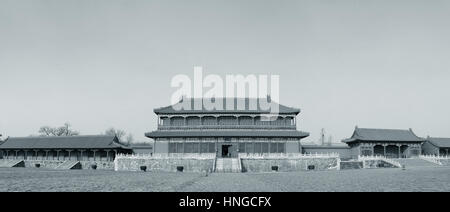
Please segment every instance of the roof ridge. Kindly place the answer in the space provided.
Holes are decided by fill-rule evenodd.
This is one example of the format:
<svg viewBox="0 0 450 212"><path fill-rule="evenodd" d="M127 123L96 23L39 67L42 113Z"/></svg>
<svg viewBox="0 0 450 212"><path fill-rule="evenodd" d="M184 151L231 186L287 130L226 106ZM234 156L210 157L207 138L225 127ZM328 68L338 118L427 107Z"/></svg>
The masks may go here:
<svg viewBox="0 0 450 212"><path fill-rule="evenodd" d="M429 136L428 138L437 139L450 139L450 137L433 137Z"/></svg>
<svg viewBox="0 0 450 212"><path fill-rule="evenodd" d="M377 130L391 130L406 131L411 131L410 129L396 128L392 129L394 128L362 128L358 127L357 129L362 129Z"/></svg>
<svg viewBox="0 0 450 212"><path fill-rule="evenodd" d="M71 136L20 136L14 137L10 136L9 138L35 138L33 139L38 138L68 138L79 137L77 138L82 137L114 137L114 135L75 135Z"/></svg>

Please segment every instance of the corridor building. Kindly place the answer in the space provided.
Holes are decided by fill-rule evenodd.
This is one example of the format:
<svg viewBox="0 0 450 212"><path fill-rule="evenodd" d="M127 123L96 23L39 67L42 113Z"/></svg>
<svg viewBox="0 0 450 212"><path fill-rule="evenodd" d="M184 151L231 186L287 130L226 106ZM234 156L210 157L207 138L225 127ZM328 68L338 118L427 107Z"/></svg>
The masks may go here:
<svg viewBox="0 0 450 212"><path fill-rule="evenodd" d="M41 160L65 160L88 161L113 161L116 155L120 153L125 153L132 154L132 149L121 144L116 136L98 135L91 135L89 136L57 136L35 137L10 137L0 145L0 151L5 159Z"/></svg>
<svg viewBox="0 0 450 212"><path fill-rule="evenodd" d="M428 155L446 156L450 156L449 154L450 152L450 138L449 138L428 137L427 138L423 145L422 146L422 150L423 154Z"/></svg>
<svg viewBox="0 0 450 212"><path fill-rule="evenodd" d="M417 136L416 136L412 130L386 129L379 129L361 128L355 127L353 135L349 138L342 141L350 146L350 154L354 159L359 155L368 156L372 155L389 157L390 158L406 158L418 156L421 154L421 146L426 140Z"/></svg>

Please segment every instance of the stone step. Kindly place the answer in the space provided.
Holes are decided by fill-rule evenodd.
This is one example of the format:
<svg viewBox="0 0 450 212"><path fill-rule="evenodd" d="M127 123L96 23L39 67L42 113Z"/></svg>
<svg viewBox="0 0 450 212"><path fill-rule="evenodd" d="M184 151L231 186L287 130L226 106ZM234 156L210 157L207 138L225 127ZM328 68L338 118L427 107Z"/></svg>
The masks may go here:
<svg viewBox="0 0 450 212"><path fill-rule="evenodd" d="M405 158L401 159L393 159L393 160L398 162L406 167L435 167L440 165L438 165L433 163L419 158Z"/></svg>
<svg viewBox="0 0 450 212"><path fill-rule="evenodd" d="M217 158L216 163L216 172L241 172L240 168L239 167L239 159L237 158Z"/></svg>
<svg viewBox="0 0 450 212"><path fill-rule="evenodd" d="M22 160L16 160L12 159L14 160L8 159L1 159L0 162L0 167L10 168L11 167L25 167L24 161Z"/></svg>
<svg viewBox="0 0 450 212"><path fill-rule="evenodd" d="M66 161L56 167L56 169L80 169L82 168L81 165L80 161Z"/></svg>

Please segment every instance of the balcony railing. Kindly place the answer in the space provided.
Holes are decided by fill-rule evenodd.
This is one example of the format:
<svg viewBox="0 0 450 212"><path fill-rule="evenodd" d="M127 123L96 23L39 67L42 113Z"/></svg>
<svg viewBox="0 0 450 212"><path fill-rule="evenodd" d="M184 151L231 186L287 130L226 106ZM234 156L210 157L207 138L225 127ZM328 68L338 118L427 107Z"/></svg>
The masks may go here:
<svg viewBox="0 0 450 212"><path fill-rule="evenodd" d="M192 130L213 129L271 129L275 130L282 129L296 129L296 125L191 125L184 125L178 126L170 125L172 126L163 125L159 125L157 130Z"/></svg>
<svg viewBox="0 0 450 212"><path fill-rule="evenodd" d="M263 154L257 153L239 153L239 158L244 159L291 159L312 158L340 158L339 153L305 153L307 154L299 153L261 153Z"/></svg>

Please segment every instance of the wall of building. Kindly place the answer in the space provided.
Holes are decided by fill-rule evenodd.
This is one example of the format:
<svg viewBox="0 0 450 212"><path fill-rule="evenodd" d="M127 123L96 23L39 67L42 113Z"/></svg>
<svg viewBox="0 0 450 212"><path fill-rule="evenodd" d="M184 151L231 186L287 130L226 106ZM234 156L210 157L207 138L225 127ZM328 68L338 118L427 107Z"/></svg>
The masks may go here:
<svg viewBox="0 0 450 212"><path fill-rule="evenodd" d="M156 139L153 145L153 153L169 153L169 144L168 139Z"/></svg>
<svg viewBox="0 0 450 212"><path fill-rule="evenodd" d="M66 161L59 160L23 160L24 164L23 162L25 168L40 168L51 169L55 169ZM114 163L109 161L80 161L81 167L83 169L93 169L92 165L96 165L96 169L103 170L114 170Z"/></svg>
<svg viewBox="0 0 450 212"><path fill-rule="evenodd" d="M429 155L438 155L439 153L439 148L435 146L428 141L427 141L422 144L422 154Z"/></svg>
<svg viewBox="0 0 450 212"><path fill-rule="evenodd" d="M214 159L198 159L176 158L152 158L144 159L122 158L117 158L115 162L115 171L141 171L141 167L145 166L147 171L177 172L177 167L183 167L183 172L203 172L212 170L214 162Z"/></svg>
<svg viewBox="0 0 450 212"><path fill-rule="evenodd" d="M199 139L191 138L187 139L175 138L170 139L162 138L158 138L153 142L154 148L153 153L175 153L172 145L177 144L181 144L182 149L174 148L178 151L184 149L185 153L199 153L199 150L202 150L202 153L214 153L216 150L209 148L202 148L201 145L206 144L213 144L218 153L221 154L221 145L232 145L232 148L229 150L242 152L246 151L247 147L251 147L249 153L254 153L258 150L260 153L301 153L301 147L299 139L292 139L276 138L278 139L256 138L252 139L250 138L239 138L241 139L234 138L226 139L222 138L216 139L217 138L203 139L205 138ZM194 152L187 151L186 144L191 144L189 143L195 144ZM273 148L275 144L278 145L277 148ZM246 144L246 147L242 146L242 144ZM209 151L203 151L203 149L207 150ZM179 153L184 153L182 152L176 152Z"/></svg>
<svg viewBox="0 0 450 212"><path fill-rule="evenodd" d="M153 148L150 146L134 146L132 147L133 153L134 154L149 154L153 153Z"/></svg>
<svg viewBox="0 0 450 212"><path fill-rule="evenodd" d="M350 157L354 159L359 157L357 156L360 155L360 148L358 144L357 144L350 146Z"/></svg>
<svg viewBox="0 0 450 212"><path fill-rule="evenodd" d="M297 171L306 171L310 169L315 170L324 170L337 169L340 159L336 157L337 158L310 158L288 159L242 159L242 168L244 172L272 172L274 167L278 167L278 171L284 172Z"/></svg>
<svg viewBox="0 0 450 212"><path fill-rule="evenodd" d="M300 144L299 140L290 140L286 142L286 153L300 153L302 152L302 148Z"/></svg>

